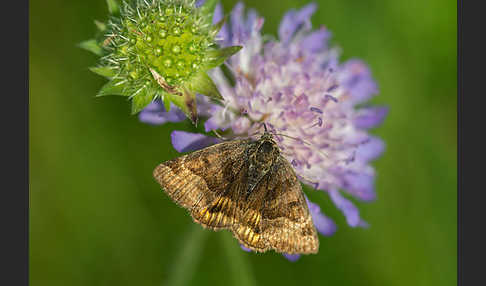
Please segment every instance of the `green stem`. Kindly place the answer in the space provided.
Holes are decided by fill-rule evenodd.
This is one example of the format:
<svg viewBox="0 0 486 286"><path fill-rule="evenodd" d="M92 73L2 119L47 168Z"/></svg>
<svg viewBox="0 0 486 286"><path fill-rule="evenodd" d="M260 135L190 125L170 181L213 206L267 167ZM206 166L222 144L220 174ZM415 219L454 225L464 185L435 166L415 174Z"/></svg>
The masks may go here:
<svg viewBox="0 0 486 286"><path fill-rule="evenodd" d="M229 233L225 232L226 233L220 233L220 236L223 241L222 243L230 265L233 282L232 285L241 286L251 286L256 285L256 281L251 268L245 256L245 252L239 247L236 241Z"/></svg>
<svg viewBox="0 0 486 286"><path fill-rule="evenodd" d="M186 236L185 241L181 244L183 248L179 253L173 264L174 267L170 274L168 281L163 285L178 286L187 285L195 272L196 267L199 261L203 249L203 245L208 235L208 230L204 230L200 225L194 224Z"/></svg>

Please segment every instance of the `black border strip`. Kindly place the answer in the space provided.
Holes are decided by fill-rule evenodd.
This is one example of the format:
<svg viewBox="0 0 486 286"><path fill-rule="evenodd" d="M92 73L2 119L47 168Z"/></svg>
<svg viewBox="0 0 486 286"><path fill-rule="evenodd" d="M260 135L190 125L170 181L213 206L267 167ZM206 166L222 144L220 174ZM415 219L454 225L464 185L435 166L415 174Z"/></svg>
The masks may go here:
<svg viewBox="0 0 486 286"><path fill-rule="evenodd" d="M458 5L458 128L458 233L457 241L458 255L457 265L458 273L458 285L483 285L485 280L484 262L486 255L485 247L486 237L485 227L486 209L485 165L486 159L485 153L486 143L485 129L486 105L481 103L486 97L486 71L486 46L484 39L485 15L480 1L465 1L459 0Z"/></svg>
<svg viewBox="0 0 486 286"><path fill-rule="evenodd" d="M0 220L2 244L1 255L2 262L0 285L28 285L29 279L29 238L28 234L29 228L29 159L28 155L29 151L28 129L29 113L29 1L8 1L1 4L3 11L8 11L1 18L3 44L2 49L2 97L0 117L2 124L2 173L0 207Z"/></svg>

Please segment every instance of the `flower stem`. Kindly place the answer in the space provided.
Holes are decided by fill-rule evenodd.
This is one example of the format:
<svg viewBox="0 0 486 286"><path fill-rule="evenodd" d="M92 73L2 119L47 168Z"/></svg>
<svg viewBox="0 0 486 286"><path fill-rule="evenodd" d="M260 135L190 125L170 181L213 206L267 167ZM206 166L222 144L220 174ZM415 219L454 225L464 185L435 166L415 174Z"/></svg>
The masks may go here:
<svg viewBox="0 0 486 286"><path fill-rule="evenodd" d="M174 267L170 273L167 282L163 285L178 286L187 285L195 272L196 267L199 261L203 249L203 245L208 235L208 231L203 229L200 225L193 224L191 230L187 234L184 242L180 245L183 247L176 258L173 264Z"/></svg>
<svg viewBox="0 0 486 286"><path fill-rule="evenodd" d="M248 286L257 285L251 268L246 259L245 254L242 250L237 244L236 241L229 233L225 232L226 233L221 233L222 244L228 259L231 270L231 275L233 280L231 285L242 286Z"/></svg>

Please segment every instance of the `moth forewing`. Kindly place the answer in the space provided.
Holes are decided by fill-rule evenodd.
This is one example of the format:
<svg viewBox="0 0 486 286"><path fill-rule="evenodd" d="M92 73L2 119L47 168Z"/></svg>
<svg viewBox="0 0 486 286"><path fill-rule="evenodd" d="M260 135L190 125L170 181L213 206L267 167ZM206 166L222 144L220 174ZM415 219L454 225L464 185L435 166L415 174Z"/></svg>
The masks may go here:
<svg viewBox="0 0 486 286"><path fill-rule="evenodd" d="M214 145L160 164L154 171L154 176L165 191L175 202L189 211L195 222L214 230L229 229L242 245L255 251L262 252L272 249L278 252L293 254L302 254L317 253L319 244L317 234L303 194L301 186L290 163L280 155L277 145L270 134L266 132L257 140L233 140Z"/></svg>

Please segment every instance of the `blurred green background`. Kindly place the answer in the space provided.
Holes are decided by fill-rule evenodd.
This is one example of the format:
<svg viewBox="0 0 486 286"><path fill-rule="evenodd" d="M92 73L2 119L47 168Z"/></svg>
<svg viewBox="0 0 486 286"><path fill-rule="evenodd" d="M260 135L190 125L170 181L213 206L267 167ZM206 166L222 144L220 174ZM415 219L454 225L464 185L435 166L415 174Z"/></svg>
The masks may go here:
<svg viewBox="0 0 486 286"><path fill-rule="evenodd" d="M372 132L386 140L387 150L374 164L377 170L377 201L370 203L357 203L363 218L372 225L367 229L349 227L340 213L323 193L314 192L309 196L321 205L324 212L337 222L339 231L332 237L320 237L320 252L292 263L273 252L259 255L243 252L228 232L201 231L191 220L186 211L172 203L152 177L152 169L161 162L179 155L170 145L169 133L175 128L191 130L189 123L171 124L156 127L140 123L130 112L130 105L121 97L93 98L105 80L87 69L96 64L96 56L76 47L77 43L90 38L95 32L94 19L105 20L108 12L104 0L46 1L30 0L30 279L32 285L374 285L456 285L456 182L456 125L456 0L404 1L320 0L317 13L312 18L313 26L326 25L333 34L332 42L343 49L342 60L357 56L368 63L380 88L380 93L372 102L390 106L390 112L384 124ZM310 1L270 0L246 0L247 6L256 8L265 19L264 32L276 34L278 24L286 10L302 6ZM222 0L226 13L237 2Z"/></svg>

